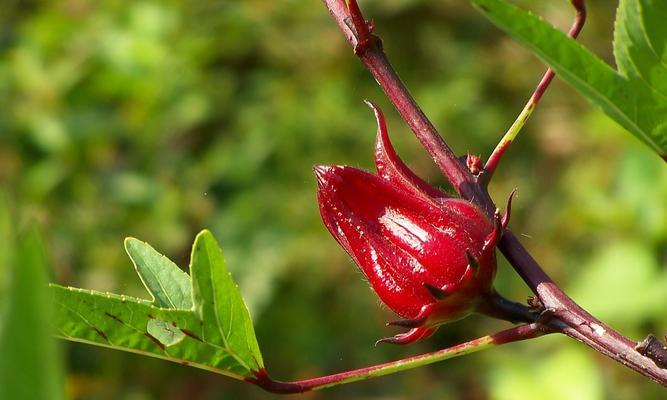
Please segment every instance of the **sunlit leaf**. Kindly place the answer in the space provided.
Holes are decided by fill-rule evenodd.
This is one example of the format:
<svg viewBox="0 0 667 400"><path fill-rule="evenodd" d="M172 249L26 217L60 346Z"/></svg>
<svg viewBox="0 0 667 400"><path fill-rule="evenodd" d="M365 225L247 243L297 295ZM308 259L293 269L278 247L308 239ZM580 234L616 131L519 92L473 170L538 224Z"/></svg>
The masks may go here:
<svg viewBox="0 0 667 400"><path fill-rule="evenodd" d="M620 73L572 39L539 18L510 4L504 0L469 0L474 4L495 24L531 50L555 71L559 77L571 85L589 100L626 129L650 147L662 157L667 159L667 99L660 92L667 84L661 68L654 67L655 59L651 62L647 54L648 50L627 43L630 34L617 36L616 48L620 51L623 66ZM660 13L665 11L655 10L665 6L656 1L641 0L641 5L645 14ZM636 29L637 18L626 18L622 10L619 25L634 33ZM622 75L633 65L640 65L639 69L629 77ZM663 32L657 32L657 38ZM629 53L637 57L632 58ZM665 40L663 35L660 40Z"/></svg>
<svg viewBox="0 0 667 400"><path fill-rule="evenodd" d="M618 8L614 36L614 53L619 72L631 80L640 80L667 100L667 46L667 8L662 0L621 0Z"/></svg>
<svg viewBox="0 0 667 400"><path fill-rule="evenodd" d="M133 238L126 238L125 243L125 249L132 260L138 274L144 285L153 298L155 306L165 308L192 309L192 290L189 276L165 256L161 254L148 244Z"/></svg>
<svg viewBox="0 0 667 400"><path fill-rule="evenodd" d="M191 272L193 279L193 289L195 301L195 312L205 323L203 329L204 339L213 342L231 350L230 352L237 361L249 368L255 368L262 363L261 357L255 336L253 325L246 306L236 285L226 267L221 250L210 232L205 230L197 236L193 249L191 259Z"/></svg>
<svg viewBox="0 0 667 400"><path fill-rule="evenodd" d="M56 307L56 324L59 336L69 340L99 345L161 358L209 370L239 379L253 376L252 372L264 367L249 314L238 289L227 269L221 251L210 232L204 231L197 236L193 248L190 269L194 282L175 265L148 245L135 239L127 239L126 246L146 287L155 298L154 302L132 297L51 285Z"/></svg>

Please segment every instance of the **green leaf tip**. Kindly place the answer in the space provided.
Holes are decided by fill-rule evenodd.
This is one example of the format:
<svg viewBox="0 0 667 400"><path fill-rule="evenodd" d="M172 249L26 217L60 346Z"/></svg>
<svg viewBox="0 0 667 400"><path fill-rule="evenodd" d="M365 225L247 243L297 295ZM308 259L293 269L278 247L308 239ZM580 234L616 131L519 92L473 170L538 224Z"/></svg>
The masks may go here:
<svg viewBox="0 0 667 400"><path fill-rule="evenodd" d="M236 284L226 266L222 251L211 232L207 230L203 230L196 236L192 251L190 269L193 279L192 283L195 302L195 311L201 318L212 322L204 327L204 332L207 337L212 338L236 349L236 355L240 363L247 363L249 368L256 369L251 365L261 365L262 361L260 352L255 337L254 328L246 305Z"/></svg>
<svg viewBox="0 0 667 400"><path fill-rule="evenodd" d="M204 230L197 235L193 248L189 276L170 260L146 243L134 238L125 239L125 248L141 280L153 299L148 301L128 296L50 285L56 309L56 325L60 338L152 356L200 368L242 380L254 376L253 372L264 368L263 362L249 313L236 284L227 269L221 250L210 231Z"/></svg>
<svg viewBox="0 0 667 400"><path fill-rule="evenodd" d="M126 251L133 263L142 282L153 299L155 306L164 308L185 309L192 309L193 305L190 277L175 264L165 256L161 254L148 244L135 238L126 238L124 242Z"/></svg>

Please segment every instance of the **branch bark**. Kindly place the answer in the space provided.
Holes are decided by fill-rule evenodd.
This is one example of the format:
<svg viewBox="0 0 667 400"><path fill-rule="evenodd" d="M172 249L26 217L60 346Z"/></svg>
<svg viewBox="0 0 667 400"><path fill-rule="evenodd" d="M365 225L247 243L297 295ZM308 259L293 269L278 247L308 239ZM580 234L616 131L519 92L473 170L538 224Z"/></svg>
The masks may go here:
<svg viewBox="0 0 667 400"><path fill-rule="evenodd" d="M376 80L396 109L425 148L456 191L464 198L476 204L491 217L496 208L486 189L457 157L422 111L389 62L382 48L380 39L372 35L368 25L358 10L355 0L348 0L356 6L351 9L360 15L352 15L345 0L322 0L359 58ZM635 348L638 343L620 334L588 313L565 294L544 271L513 234L507 229L498 247L517 272L544 305L549 327L581 342L612 359L667 387L667 370L657 366L653 360L639 353ZM372 36L359 38L358 32Z"/></svg>

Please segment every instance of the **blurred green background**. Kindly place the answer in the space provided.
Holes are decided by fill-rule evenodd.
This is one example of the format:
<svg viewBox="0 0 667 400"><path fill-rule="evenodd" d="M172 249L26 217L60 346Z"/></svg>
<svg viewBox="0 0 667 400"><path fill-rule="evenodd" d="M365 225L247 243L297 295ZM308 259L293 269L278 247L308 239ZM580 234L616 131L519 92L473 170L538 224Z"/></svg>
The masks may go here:
<svg viewBox="0 0 667 400"><path fill-rule="evenodd" d="M320 1L277 0L163 1L82 0L38 1L5 0L0 18L0 181L19 215L19 225L36 220L43 232L56 283L146 297L121 244L126 235L144 239L185 268L194 234L209 227L219 240L249 306L269 371L278 379L307 378L426 352L507 327L505 323L476 316L444 327L432 339L408 347L372 346L376 339L396 332L383 324L394 316L380 305L357 270L320 222L311 167L325 162L371 169L375 122L363 99L372 99L384 108L395 145L408 164L435 185L445 182L350 49ZM664 162L557 79L539 108L503 161L490 190L500 203L515 186L519 190L511 226L547 271L587 309L634 339L667 331L667 172ZM494 28L464 0L368 0L360 4L375 21L390 58L427 113L457 153L488 154L528 97L545 68L531 54ZM664 399L664 389L568 339L554 336L512 345L392 376L304 395L307 399ZM66 351L66 386L69 399L280 399L243 383L184 366L90 346L61 342ZM588 1L590 16L581 42L610 61L615 2ZM573 16L567 1L521 3L565 29ZM503 260L496 287L506 296L523 301L530 293Z"/></svg>

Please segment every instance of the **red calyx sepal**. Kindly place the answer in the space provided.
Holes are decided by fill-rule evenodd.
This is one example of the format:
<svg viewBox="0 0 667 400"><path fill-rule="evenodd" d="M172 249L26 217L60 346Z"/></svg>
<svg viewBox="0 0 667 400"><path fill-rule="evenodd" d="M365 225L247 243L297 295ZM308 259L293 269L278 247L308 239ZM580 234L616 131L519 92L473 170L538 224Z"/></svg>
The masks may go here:
<svg viewBox="0 0 667 400"><path fill-rule="evenodd" d="M490 292L496 269L495 247L508 220L496 213L492 223L474 204L464 200L449 197L414 174L399 158L390 143L383 115L377 107L369 103L376 115L378 130L375 158L378 175L347 166L316 166L315 171L318 182L318 199L323 220L329 231L363 271L373 289L384 303L403 318L390 324L412 328L408 332L378 341L404 344L423 339L431 335L440 324L461 318L473 311L481 299Z"/></svg>

